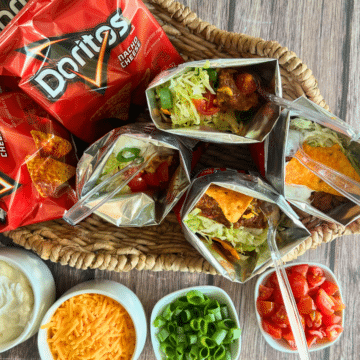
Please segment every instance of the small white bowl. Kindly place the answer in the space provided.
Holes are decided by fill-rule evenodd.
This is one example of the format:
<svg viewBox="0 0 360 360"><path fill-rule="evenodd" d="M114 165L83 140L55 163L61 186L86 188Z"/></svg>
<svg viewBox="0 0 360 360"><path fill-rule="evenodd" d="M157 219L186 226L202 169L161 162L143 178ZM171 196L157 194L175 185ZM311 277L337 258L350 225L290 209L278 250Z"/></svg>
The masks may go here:
<svg viewBox="0 0 360 360"><path fill-rule="evenodd" d="M53 303L55 299L56 291L54 279L46 264L37 256L29 251L21 249L5 247L0 249L0 260L21 271L28 279L33 291L34 299L34 304L31 317L23 332L16 339L0 345L0 353L8 350L20 344L35 334L38 330L41 321L44 315Z"/></svg>
<svg viewBox="0 0 360 360"><path fill-rule="evenodd" d="M111 298L121 304L129 314L134 324L136 335L136 341L134 353L131 360L137 360L143 350L145 344L147 333L147 327L145 311L138 297L127 287L117 282L109 280L91 280L78 284L70 289L60 297L46 313L42 321L40 326L42 326L48 323L59 306L67 300L77 295L93 293L100 294ZM44 360L49 360L53 359L52 354L47 342L47 329L40 329L38 335L38 347L41 359Z"/></svg>
<svg viewBox="0 0 360 360"><path fill-rule="evenodd" d="M234 305L228 294L220 288L215 286L199 286L195 287L191 287L176 291L167 295L159 300L154 307L151 315L150 324L151 339L154 352L157 360L162 360L166 359L166 355L160 351L160 343L157 337L157 333L159 332L159 328L156 328L153 324L156 317L164 311L168 304L172 303L176 299L185 295L190 291L197 290L208 296L209 298L218 300L219 302L227 305L231 319L236 322L238 328L240 328L239 319ZM232 360L236 360L239 358L241 349L241 336L239 339L232 343L230 348Z"/></svg>
<svg viewBox="0 0 360 360"><path fill-rule="evenodd" d="M260 284L265 284L269 277L276 270L272 269L263 273L258 279L256 283L255 290L255 310L256 316L260 330L265 339L270 346L279 351L289 353L298 353L298 350L292 350L285 340L283 339L278 340L273 338L267 333L263 329L261 323L261 318L257 310L256 302L259 294L259 288ZM295 262L284 265L286 266L283 267L288 268L297 265L305 265L320 267L324 272L326 279L333 282L338 286L341 299L343 299L340 285L337 280L334 273L326 266L322 264L317 263L305 262ZM309 352L317 351L322 350L334 344L338 341L342 334L341 332L338 337L334 341L330 341L325 343L314 344L309 348ZM343 326L344 322L344 310L342 310L341 317L342 318L339 324Z"/></svg>

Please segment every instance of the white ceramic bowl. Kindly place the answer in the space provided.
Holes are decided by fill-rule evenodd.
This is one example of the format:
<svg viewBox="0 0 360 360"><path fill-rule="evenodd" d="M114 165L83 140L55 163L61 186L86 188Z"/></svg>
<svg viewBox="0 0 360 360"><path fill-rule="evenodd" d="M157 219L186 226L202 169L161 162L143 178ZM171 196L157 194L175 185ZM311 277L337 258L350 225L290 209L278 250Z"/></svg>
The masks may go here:
<svg viewBox="0 0 360 360"><path fill-rule="evenodd" d="M298 350L292 350L288 344L284 339L278 340L274 339L267 333L263 329L261 323L261 318L257 310L256 303L259 293L259 288L260 284L264 285L269 277L275 270L271 269L263 273L258 279L255 288L255 310L256 316L260 330L266 341L271 346L275 349L283 352L292 353L298 353ZM297 265L302 265L306 264L310 266L316 266L321 268L324 272L326 279L333 282L338 286L341 299L343 299L340 285L337 280L334 273L326 266L322 264L317 263L305 262L293 262L285 265L285 269ZM325 343L314 344L309 348L309 352L317 351L322 350L332 345L338 341L342 334L341 332L338 337L334 341L330 341ZM342 310L341 318L342 318L339 324L343 326L344 322L344 310Z"/></svg>
<svg viewBox="0 0 360 360"><path fill-rule="evenodd" d="M167 305L175 300L180 297L186 295L189 291L194 290L202 291L201 292L209 297L227 305L231 319L236 322L238 329L240 326L239 319L234 305L231 299L227 293L219 287L211 286L199 286L195 287L191 287L176 291L167 295L159 300L154 307L151 315L150 324L151 339L154 352L157 360L164 360L166 357L164 353L160 350L160 343L157 337L157 333L159 332L159 328L156 328L153 324L156 317L164 311ZM231 359L236 360L239 358L241 349L241 336L238 340L231 344Z"/></svg>
<svg viewBox="0 0 360 360"><path fill-rule="evenodd" d="M36 255L26 250L16 248L2 247L0 249L0 260L6 262L11 266L20 270L28 279L33 291L34 297L34 305L31 317L29 322L19 337L9 342L0 345L0 353L6 351L23 342L35 334L38 330L41 321L44 315L53 303L55 299L56 291L54 279L46 264Z"/></svg>
<svg viewBox="0 0 360 360"><path fill-rule="evenodd" d="M121 304L129 314L134 324L136 335L136 341L134 353L131 360L137 360L139 357L144 347L147 334L147 327L145 311L138 297L127 287L117 282L109 280L93 280L81 283L73 287L61 296L46 313L41 323L41 326L49 322L55 312L60 305L70 298L81 294L90 293L100 294L111 298ZM38 338L38 347L41 359L44 360L49 360L53 359L50 349L47 342L47 329L39 329Z"/></svg>

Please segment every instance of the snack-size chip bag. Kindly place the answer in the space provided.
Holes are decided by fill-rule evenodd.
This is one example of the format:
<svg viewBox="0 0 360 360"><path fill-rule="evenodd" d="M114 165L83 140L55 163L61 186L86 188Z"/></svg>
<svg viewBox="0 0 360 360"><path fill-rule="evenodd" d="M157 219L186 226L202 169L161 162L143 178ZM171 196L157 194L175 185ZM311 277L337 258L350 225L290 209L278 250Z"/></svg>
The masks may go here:
<svg viewBox="0 0 360 360"><path fill-rule="evenodd" d="M61 218L66 210L70 208L76 200L76 194L74 188L75 182L76 160L75 147L70 134L63 126L53 119L24 93L18 92L8 92L0 96L0 213L1 219L0 232L14 229L20 226Z"/></svg>
<svg viewBox="0 0 360 360"><path fill-rule="evenodd" d="M0 88L5 81L9 87L9 78L72 133L87 142L92 142L106 133L114 127L111 118L127 120L131 97L136 104L145 103L145 89L149 82L155 75L163 70L181 63L182 59L176 51L160 26L140 0L106 0L99 2L95 0L32 0L25 7L0 35Z"/></svg>
<svg viewBox="0 0 360 360"><path fill-rule="evenodd" d="M0 0L0 31L2 31L5 27L18 13L26 4L28 2L25 0Z"/></svg>

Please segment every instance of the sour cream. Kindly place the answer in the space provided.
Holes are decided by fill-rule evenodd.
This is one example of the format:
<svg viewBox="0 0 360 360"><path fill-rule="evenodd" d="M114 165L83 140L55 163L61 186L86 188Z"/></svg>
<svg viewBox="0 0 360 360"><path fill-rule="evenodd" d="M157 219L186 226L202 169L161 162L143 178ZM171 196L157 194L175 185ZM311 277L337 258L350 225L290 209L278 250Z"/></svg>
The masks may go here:
<svg viewBox="0 0 360 360"><path fill-rule="evenodd" d="M33 291L29 282L25 275L18 269L1 260L0 263L0 344L3 344L13 340L22 334L31 317L34 304L34 298Z"/></svg>

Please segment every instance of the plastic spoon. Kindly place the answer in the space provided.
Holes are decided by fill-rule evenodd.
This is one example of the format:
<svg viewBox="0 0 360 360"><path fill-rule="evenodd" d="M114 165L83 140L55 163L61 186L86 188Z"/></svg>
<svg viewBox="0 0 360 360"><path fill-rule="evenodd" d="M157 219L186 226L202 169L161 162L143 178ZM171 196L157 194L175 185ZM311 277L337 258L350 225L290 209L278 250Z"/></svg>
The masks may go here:
<svg viewBox="0 0 360 360"><path fill-rule="evenodd" d="M109 200L120 191L137 175L148 165L151 160L156 154L156 152L152 152L144 162L143 158L137 158L124 168L115 174L100 183L91 190L81 199L75 204L69 210L64 213L63 219L69 223L69 224L74 226L84 219L90 215ZM140 165L138 169L121 182L121 184L114 189L101 199L97 204L90 208L85 205L90 202L92 197L95 195L100 195L101 191L105 189L110 183L115 182L119 178L127 171L132 168L139 165Z"/></svg>
<svg viewBox="0 0 360 360"><path fill-rule="evenodd" d="M310 356L305 335L300 317L294 297L288 279L281 256L276 243L277 228L280 217L280 210L276 205L266 202L262 202L260 207L268 222L269 227L268 229L267 240L273 263L277 276L278 281L286 310L299 354L301 360L310 360Z"/></svg>

